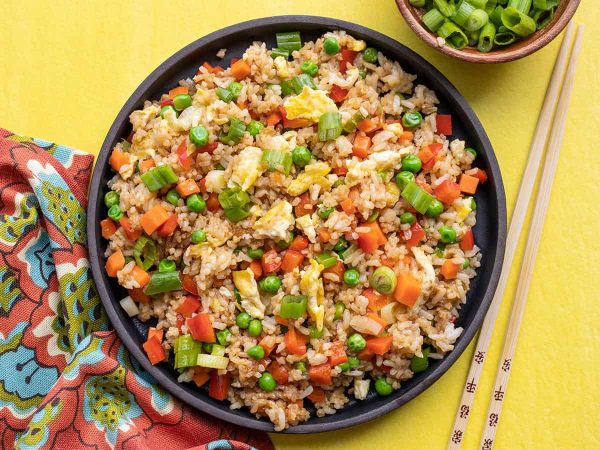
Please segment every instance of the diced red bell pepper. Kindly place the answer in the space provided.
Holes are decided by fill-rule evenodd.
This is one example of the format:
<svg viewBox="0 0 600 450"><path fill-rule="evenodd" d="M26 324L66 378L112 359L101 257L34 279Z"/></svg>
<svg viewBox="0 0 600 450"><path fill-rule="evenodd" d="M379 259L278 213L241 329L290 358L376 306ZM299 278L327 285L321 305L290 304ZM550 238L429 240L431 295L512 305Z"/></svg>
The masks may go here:
<svg viewBox="0 0 600 450"><path fill-rule="evenodd" d="M178 147L176 152L178 156L180 164L184 170L188 170L193 166L194 160L188 152L188 141L185 137Z"/></svg>
<svg viewBox="0 0 600 450"><path fill-rule="evenodd" d="M127 216L123 216L119 221L119 223L123 229L128 240L135 241L141 236L142 230L133 228L130 220Z"/></svg>
<svg viewBox="0 0 600 450"><path fill-rule="evenodd" d="M280 268L282 263L282 259L275 249L271 249L263 254L261 261L264 273L268 274L277 272Z"/></svg>
<svg viewBox="0 0 600 450"><path fill-rule="evenodd" d="M221 208L220 202L218 200L218 194L214 193L210 193L206 201L206 205L208 210L212 212L216 212L220 210Z"/></svg>
<svg viewBox="0 0 600 450"><path fill-rule="evenodd" d="M288 371L286 367L279 364L275 361L274 361L269 365L268 370L279 385L285 385L288 381L289 375Z"/></svg>
<svg viewBox="0 0 600 450"><path fill-rule="evenodd" d="M282 118L283 124L284 129L293 129L307 127L309 124L309 120L301 118L291 119L287 119L287 113L284 107L280 105L279 112Z"/></svg>
<svg viewBox="0 0 600 450"><path fill-rule="evenodd" d="M199 153L207 153L211 155L213 154L215 150L218 146L218 142L214 141L216 142L211 143L207 143L207 144L201 147L198 147L197 149Z"/></svg>
<svg viewBox="0 0 600 450"><path fill-rule="evenodd" d="M460 197L460 186L456 183L447 179L434 189L434 195L442 202L447 205L451 205L454 201Z"/></svg>
<svg viewBox="0 0 600 450"><path fill-rule="evenodd" d="M437 114L436 117L436 126L438 134L442 134L446 136L449 136L453 134L452 124L452 120L451 115Z"/></svg>
<svg viewBox="0 0 600 450"><path fill-rule="evenodd" d="M294 212L296 217L301 217L307 214L312 214L314 211L314 207L309 196L308 192L304 192L299 198L300 199L299 203L294 206Z"/></svg>
<svg viewBox="0 0 600 450"><path fill-rule="evenodd" d="M309 394L307 398L313 403L319 403L323 402L326 398L325 391L321 388L317 387L313 387L313 390L311 394Z"/></svg>
<svg viewBox="0 0 600 450"><path fill-rule="evenodd" d="M178 225L177 214L172 213L166 221L158 228L157 232L159 236L163 237L167 237L172 235L176 230Z"/></svg>
<svg viewBox="0 0 600 450"><path fill-rule="evenodd" d="M339 69L341 73L345 74L347 69L347 65L349 64L353 64L354 61L358 53L358 52L345 48L343 48L340 52L342 58L339 65Z"/></svg>
<svg viewBox="0 0 600 450"><path fill-rule="evenodd" d="M358 245L364 252L369 253L373 253L379 246L384 245L387 241L377 222L373 222L371 223L364 223L358 225L357 229L364 229L369 228L369 231L364 231L358 232Z"/></svg>
<svg viewBox="0 0 600 450"><path fill-rule="evenodd" d="M464 251L471 251L474 247L474 236L471 228L469 228L459 243L459 247Z"/></svg>
<svg viewBox="0 0 600 450"><path fill-rule="evenodd" d="M167 359L166 353L161 343L156 336L152 336L142 345L152 365L154 365Z"/></svg>
<svg viewBox="0 0 600 450"><path fill-rule="evenodd" d="M290 246L289 245L289 250L300 251L308 247L309 243L309 241L306 237L302 235L297 235L293 240Z"/></svg>
<svg viewBox="0 0 600 450"><path fill-rule="evenodd" d="M329 358L329 364L332 366L338 365L348 361L348 357L345 350L343 341L336 341L330 346L331 355Z"/></svg>
<svg viewBox="0 0 600 450"><path fill-rule="evenodd" d="M466 170L465 173L474 177L478 178L481 184L485 183L486 182L488 178L487 174L483 169L477 168Z"/></svg>
<svg viewBox="0 0 600 450"><path fill-rule="evenodd" d="M348 173L348 169L345 167L335 167L334 169L333 167L333 172L335 175L342 176L346 175Z"/></svg>
<svg viewBox="0 0 600 450"><path fill-rule="evenodd" d="M320 384L327 385L331 384L332 380L331 373L331 366L327 363L323 363L325 364L315 365L311 366L309 370L309 377L311 381L315 382Z"/></svg>
<svg viewBox="0 0 600 450"><path fill-rule="evenodd" d="M406 246L411 247L417 245L426 237L426 234L418 222L416 222L410 227L411 235L410 239L406 239Z"/></svg>
<svg viewBox="0 0 600 450"><path fill-rule="evenodd" d="M330 96L332 100L336 103L339 103L343 101L346 97L348 93L348 90L340 87L336 85L333 85L330 91Z"/></svg>
<svg viewBox="0 0 600 450"><path fill-rule="evenodd" d="M221 375L218 374L218 371L214 370L210 374L209 393L208 391L210 397L220 401L227 399L228 392L231 382L231 377L229 374Z"/></svg>
<svg viewBox="0 0 600 450"><path fill-rule="evenodd" d="M159 103L161 107L172 105L173 105L173 101L172 99L168 97L165 97L161 99Z"/></svg>
<svg viewBox="0 0 600 450"><path fill-rule="evenodd" d="M196 296L198 295L197 285L192 276L188 274L183 274L182 277L182 285L184 290Z"/></svg>
<svg viewBox="0 0 600 450"><path fill-rule="evenodd" d="M201 304L199 297L188 295L190 296L186 296L182 303L175 310L186 318L191 317L193 313L197 311Z"/></svg>
<svg viewBox="0 0 600 450"><path fill-rule="evenodd" d="M206 313L199 313L194 316L187 319L187 325L193 338L198 341L209 343L214 343L216 339L212 323L208 314Z"/></svg>

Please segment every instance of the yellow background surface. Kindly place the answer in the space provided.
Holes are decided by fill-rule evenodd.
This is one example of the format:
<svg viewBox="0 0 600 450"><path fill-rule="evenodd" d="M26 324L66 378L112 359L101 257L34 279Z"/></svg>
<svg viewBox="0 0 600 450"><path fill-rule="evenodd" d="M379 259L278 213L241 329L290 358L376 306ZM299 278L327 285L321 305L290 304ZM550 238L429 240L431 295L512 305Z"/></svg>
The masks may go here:
<svg viewBox="0 0 600 450"><path fill-rule="evenodd" d="M436 52L420 41L405 24L392 0L309 0L129 1L3 0L0 4L0 125L15 132L35 136L96 153L117 112L134 89L159 64L178 49L209 32L237 22L264 16L298 13L332 16L365 25L388 35L417 51L442 71L471 103L491 138L504 176L509 214L513 207L521 177L536 174L522 174L530 142L560 40L528 58L509 64L484 67L458 62ZM562 150L533 279L496 444L496 449L600 449L600 352L600 267L597 261L600 256L600 150L597 139L600 128L599 43L594 25L600 22L597 1L583 0L575 20L588 25ZM473 344L435 385L406 405L376 421L347 430L310 436L272 435L278 450L306 449L341 450L444 449L472 354ZM477 448L519 267L514 265L465 442L465 448Z"/></svg>

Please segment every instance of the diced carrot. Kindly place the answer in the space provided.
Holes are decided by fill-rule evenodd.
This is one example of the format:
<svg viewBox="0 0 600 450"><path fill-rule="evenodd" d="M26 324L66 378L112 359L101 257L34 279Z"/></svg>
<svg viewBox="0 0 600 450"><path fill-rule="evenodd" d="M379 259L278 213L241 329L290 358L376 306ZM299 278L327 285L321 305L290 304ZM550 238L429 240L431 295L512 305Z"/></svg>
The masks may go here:
<svg viewBox="0 0 600 450"><path fill-rule="evenodd" d="M358 245L365 253L373 253L379 246L383 245L388 241L376 221L371 223L367 222L358 225L356 228L358 235Z"/></svg>
<svg viewBox="0 0 600 450"><path fill-rule="evenodd" d="M138 266L134 266L130 274L130 275L138 284L140 288L144 287L149 283L150 279L150 275L144 270Z"/></svg>
<svg viewBox="0 0 600 450"><path fill-rule="evenodd" d="M208 73L215 74L213 73L218 73L224 70L224 68L218 65L217 66L213 66L207 62L204 62L202 66L206 68L208 72Z"/></svg>
<svg viewBox="0 0 600 450"><path fill-rule="evenodd" d="M459 247L464 251L471 251L474 247L474 236L471 228L469 228L465 233L459 243Z"/></svg>
<svg viewBox="0 0 600 450"><path fill-rule="evenodd" d="M197 296L198 292L197 285L192 276L188 274L183 274L182 277L182 285L183 289L189 293L190 293Z"/></svg>
<svg viewBox="0 0 600 450"><path fill-rule="evenodd" d="M397 285L394 294L394 299L399 302L408 306L411 307L415 304L421 292L421 286L419 281L408 271L400 271L397 275Z"/></svg>
<svg viewBox="0 0 600 450"><path fill-rule="evenodd" d="M281 365L274 360L268 367L268 371L273 377L279 385L283 385L287 383L289 378L289 374L287 369L285 366Z"/></svg>
<svg viewBox="0 0 600 450"><path fill-rule="evenodd" d="M220 210L221 208L220 202L218 200L218 194L214 193L210 193L206 201L206 205L208 210L212 212L216 212Z"/></svg>
<svg viewBox="0 0 600 450"><path fill-rule="evenodd" d="M389 258L385 256L382 256L380 259L381 265L392 268L394 268L396 264L396 260L392 258Z"/></svg>
<svg viewBox="0 0 600 450"><path fill-rule="evenodd" d="M339 204L343 211L347 214L353 214L356 212L356 208L354 204L350 198L344 198L343 200L339 202Z"/></svg>
<svg viewBox="0 0 600 450"><path fill-rule="evenodd" d="M288 330L285 335L284 339L286 347L289 353L300 356L304 355L306 352L306 337L300 333L292 326Z"/></svg>
<svg viewBox="0 0 600 450"><path fill-rule="evenodd" d="M460 267L458 264L454 263L450 260L446 259L448 260L445 260L440 269L440 273L446 280L455 279L458 273Z"/></svg>
<svg viewBox="0 0 600 450"><path fill-rule="evenodd" d="M444 180L440 185L435 188L434 193L435 196L446 205L451 205L456 199L460 197L460 186L456 183L449 180Z"/></svg>
<svg viewBox="0 0 600 450"><path fill-rule="evenodd" d="M422 163L424 164L428 162L433 159L435 155L433 153L429 147L430 146L426 146L422 147L418 154L418 156Z"/></svg>
<svg viewBox="0 0 600 450"><path fill-rule="evenodd" d="M195 367L194 369L193 380L197 387L201 387L209 381L210 377L210 376L206 369L199 367Z"/></svg>
<svg viewBox="0 0 600 450"><path fill-rule="evenodd" d="M306 237L302 235L297 235L293 240L290 246L289 245L289 249L297 251L300 251L308 247L309 243L309 241Z"/></svg>
<svg viewBox="0 0 600 450"><path fill-rule="evenodd" d="M285 253L282 260L281 267L284 272L288 273L292 272L295 268L300 266L304 259L304 255L297 251L288 249Z"/></svg>
<svg viewBox="0 0 600 450"><path fill-rule="evenodd" d="M188 88L183 86L178 86L178 87L171 89L168 94L171 99L173 99L175 96L184 94L188 94Z"/></svg>
<svg viewBox="0 0 600 450"><path fill-rule="evenodd" d="M418 222L414 221L416 222L410 227L411 235L410 239L406 239L406 246L411 247L417 245L426 237L426 234Z"/></svg>
<svg viewBox="0 0 600 450"><path fill-rule="evenodd" d="M326 397L325 392L322 388L317 387L313 387L313 391L306 397L313 403L320 403L324 401L325 401Z"/></svg>
<svg viewBox="0 0 600 450"><path fill-rule="evenodd" d="M436 117L436 126L438 134L442 134L446 136L449 136L453 134L452 125L452 120L451 115L437 114Z"/></svg>
<svg viewBox="0 0 600 450"><path fill-rule="evenodd" d="M366 348L365 349L358 353L357 356L360 360L367 361L372 359L374 355L374 354L370 349Z"/></svg>
<svg viewBox="0 0 600 450"><path fill-rule="evenodd" d="M141 173L143 173L156 166L155 161L151 158L147 158L140 162L139 163L139 169Z"/></svg>
<svg viewBox="0 0 600 450"><path fill-rule="evenodd" d="M266 119L267 126L274 126L281 122L282 118L279 112L274 112L270 114L269 114Z"/></svg>
<svg viewBox="0 0 600 450"><path fill-rule="evenodd" d="M366 339L366 348L370 350L373 353L377 355L382 355L389 351L392 345L393 341L393 336L385 336L383 337L373 337Z"/></svg>
<svg viewBox="0 0 600 450"><path fill-rule="evenodd" d="M124 152L117 147L116 146L113 150L109 159L109 163L113 170L117 172L121 169L121 167L131 162L129 154Z"/></svg>
<svg viewBox="0 0 600 450"><path fill-rule="evenodd" d="M414 136L413 132L405 130L401 135L400 137L400 141L412 141L412 140Z"/></svg>
<svg viewBox="0 0 600 450"><path fill-rule="evenodd" d="M311 381L315 382L320 384L327 385L331 384L332 380L331 373L331 366L327 363L317 365L312 365L309 369L309 377Z"/></svg>
<svg viewBox="0 0 600 450"><path fill-rule="evenodd" d="M308 126L310 122L306 119L299 118L293 119L287 119L287 113L284 107L280 105L279 109L279 113L281 116L283 123L283 127L286 129L290 129L303 128Z"/></svg>
<svg viewBox="0 0 600 450"><path fill-rule="evenodd" d="M200 299L196 296L187 295L184 299L182 303L174 310L183 316L183 317L188 318L192 317L193 313L197 311L201 304Z"/></svg>
<svg viewBox="0 0 600 450"><path fill-rule="evenodd" d="M208 343L212 343L216 340L214 331L210 317L207 313L198 313L192 317L187 319L186 323L191 334L194 339L199 341Z"/></svg>
<svg viewBox="0 0 600 450"><path fill-rule="evenodd" d="M201 192L198 185L193 179L187 179L179 183L176 187L176 191L183 197L187 197L193 194Z"/></svg>
<svg viewBox="0 0 600 450"><path fill-rule="evenodd" d="M289 324L289 320L276 315L275 318L276 323L277 323L284 326L288 326Z"/></svg>
<svg viewBox="0 0 600 450"><path fill-rule="evenodd" d="M324 270L322 274L333 274L337 276L337 280L330 280L329 277L328 277L323 278L327 281L332 281L340 283L343 281L343 277L345 272L345 266L343 262L343 261L338 259L335 264L335 265L331 267Z"/></svg>
<svg viewBox="0 0 600 450"><path fill-rule="evenodd" d="M147 338L155 337L160 341L158 342L162 342L164 335L164 329L158 329L154 327L150 327L148 330L148 334Z"/></svg>
<svg viewBox="0 0 600 450"><path fill-rule="evenodd" d="M485 183L486 182L488 178L487 173L483 170L479 168L473 168L466 171L464 172L467 174L474 177L478 178L481 184Z"/></svg>
<svg viewBox="0 0 600 450"><path fill-rule="evenodd" d="M460 190L465 193L470 194L475 194L479 181L478 177L471 176L463 173L460 178L459 182Z"/></svg>
<svg viewBox="0 0 600 450"><path fill-rule="evenodd" d="M348 90L340 87L336 85L333 85L330 91L330 96L332 100L336 103L339 103L343 101L346 97L348 93Z"/></svg>
<svg viewBox="0 0 600 450"><path fill-rule="evenodd" d="M297 407L301 409L304 408L304 403L303 399L299 399L294 402L293 402Z"/></svg>
<svg viewBox="0 0 600 450"><path fill-rule="evenodd" d="M147 295L144 292L143 288L132 288L134 289L129 289L128 292L129 296L135 301L139 303L147 303L151 301L151 298Z"/></svg>
<svg viewBox="0 0 600 450"><path fill-rule="evenodd" d="M125 264L125 259L121 250L117 250L117 251L111 254L107 259L105 265L105 269L108 276L113 277L117 277L117 272L124 268Z"/></svg>
<svg viewBox="0 0 600 450"><path fill-rule="evenodd" d="M272 340L267 340L267 336L266 336L257 344L260 346L264 349L265 353L265 357L269 356L272 351L273 351L277 344Z"/></svg>
<svg viewBox="0 0 600 450"><path fill-rule="evenodd" d="M171 213L168 219L158 228L157 232L159 236L163 237L167 237L172 235L176 230L178 225L177 214Z"/></svg>
<svg viewBox="0 0 600 450"><path fill-rule="evenodd" d="M378 311L382 308L389 303L388 297L378 292L371 288L369 288L361 292L363 296L367 297L368 301L368 308L372 311Z"/></svg>
<svg viewBox="0 0 600 450"><path fill-rule="evenodd" d="M330 350L331 354L329 357L329 364L332 366L338 365L348 361L348 357L345 350L344 343L341 341L336 341L331 344Z"/></svg>
<svg viewBox="0 0 600 450"><path fill-rule="evenodd" d="M423 179L419 177L415 179L415 182L416 184L430 194L433 194L434 191L433 190L429 184Z"/></svg>
<svg viewBox="0 0 600 450"><path fill-rule="evenodd" d="M167 359L166 353L160 341L154 336L144 342L143 347L152 365L155 365Z"/></svg>
<svg viewBox="0 0 600 450"><path fill-rule="evenodd" d="M340 176L344 176L346 173L347 175L348 170L346 167L334 167L332 170L335 175Z"/></svg>
<svg viewBox="0 0 600 450"><path fill-rule="evenodd" d="M362 132L358 132L354 140L353 147L352 151L354 156L363 159L367 158L369 153L369 149L371 145L371 138Z"/></svg>
<svg viewBox="0 0 600 450"><path fill-rule="evenodd" d="M113 220L109 218L107 218L100 221L101 233L103 238L105 239L109 239L116 231L116 226Z"/></svg>
<svg viewBox="0 0 600 450"><path fill-rule="evenodd" d="M261 259L261 263L263 268L263 272L266 274L273 273L277 272L281 267L282 263L282 259L274 248L264 253Z"/></svg>
<svg viewBox="0 0 600 450"><path fill-rule="evenodd" d="M367 317L378 323L380 326L381 324L382 329L388 326L388 323L383 319L376 313L375 312L371 312L367 314Z"/></svg>
<svg viewBox="0 0 600 450"><path fill-rule="evenodd" d="M372 117L374 118L368 118L364 119L357 124L357 128L361 131L365 133L369 133L374 131L380 128L381 126L377 117Z"/></svg>
<svg viewBox="0 0 600 450"><path fill-rule="evenodd" d="M230 67L238 61L241 59L239 58L231 58L230 63L229 62Z"/></svg>
<svg viewBox="0 0 600 450"><path fill-rule="evenodd" d="M231 382L231 377L229 374L221 375L218 374L218 371L214 370L210 372L209 392L208 392L210 397L219 400L226 400Z"/></svg>
<svg viewBox="0 0 600 450"><path fill-rule="evenodd" d="M245 61L240 59L232 64L231 65L230 73L239 81L245 78L251 74L251 69L249 65Z"/></svg>
<svg viewBox="0 0 600 450"><path fill-rule="evenodd" d="M176 151L180 164L184 170L188 170L193 166L194 160L188 150L188 139L184 138L178 147Z"/></svg>
<svg viewBox="0 0 600 450"><path fill-rule="evenodd" d="M294 206L294 212L296 217L301 217L307 214L312 214L314 211L314 207L309 196L308 192L304 192L299 198L299 202Z"/></svg>
<svg viewBox="0 0 600 450"><path fill-rule="evenodd" d="M318 231L319 240L323 243L328 243L331 238L331 234L327 228L325 227L321 227Z"/></svg>
<svg viewBox="0 0 600 450"><path fill-rule="evenodd" d="M147 235L151 235L155 231L164 223L170 218L169 213L160 205L156 205L147 212L140 217L140 224Z"/></svg>
<svg viewBox="0 0 600 450"><path fill-rule="evenodd" d="M407 255L406 254L403 258L403 263L408 266L409 266L411 261L411 257Z"/></svg>
<svg viewBox="0 0 600 450"><path fill-rule="evenodd" d="M249 265L249 266L253 273L255 279L259 279L261 277L262 273L262 265L260 260L253 260Z"/></svg>

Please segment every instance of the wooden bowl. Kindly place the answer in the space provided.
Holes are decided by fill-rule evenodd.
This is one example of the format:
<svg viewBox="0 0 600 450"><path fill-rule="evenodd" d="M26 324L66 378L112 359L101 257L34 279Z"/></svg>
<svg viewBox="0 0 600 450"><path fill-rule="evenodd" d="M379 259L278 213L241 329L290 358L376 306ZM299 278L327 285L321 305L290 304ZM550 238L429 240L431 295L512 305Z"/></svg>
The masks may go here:
<svg viewBox="0 0 600 450"><path fill-rule="evenodd" d="M439 45L436 34L428 30L424 25L421 19L421 12L410 4L408 0L395 0L402 15L412 30L430 46L449 56L469 62L486 64L507 62L516 60L532 54L548 44L557 37L574 15L581 0L563 0L559 5L552 21L549 25L526 38L504 48L494 50L488 53L479 52L476 48L468 47L462 50L455 49L447 45Z"/></svg>

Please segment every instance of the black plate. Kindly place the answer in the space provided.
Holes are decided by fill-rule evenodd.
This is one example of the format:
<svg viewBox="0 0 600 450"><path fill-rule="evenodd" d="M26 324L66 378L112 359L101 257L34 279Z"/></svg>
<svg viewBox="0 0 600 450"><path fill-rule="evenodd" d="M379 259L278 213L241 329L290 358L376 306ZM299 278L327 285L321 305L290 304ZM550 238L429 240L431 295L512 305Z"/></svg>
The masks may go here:
<svg viewBox="0 0 600 450"><path fill-rule="evenodd" d="M487 171L490 180L478 189L476 197L478 207L477 222L474 232L477 245L483 249L482 265L469 290L467 303L463 308L457 326L465 327L454 348L443 360L430 360L430 368L404 383L401 389L386 397L380 397L371 392L367 400L358 402L353 400L339 413L321 418L314 416L307 422L288 429L286 433L313 433L339 429L359 424L376 418L404 404L433 384L457 359L467 346L480 326L491 302L499 277L505 248L506 228L506 214L505 197L500 171L490 142L480 122L463 97L443 75L420 56L391 38L362 26L335 19L311 16L280 16L254 20L228 27L199 39L176 53L157 68L135 91L120 111L111 127L100 151L91 182L88 211L88 241L92 271L103 303L113 325L129 351L165 389L188 404L206 413L233 423L259 430L274 431L271 423L266 420L259 420L245 410L230 410L228 402L222 402L209 398L206 392L189 383L180 384L176 381L177 372L166 363L154 367L150 364L142 349L148 325L129 318L117 302L127 294L104 271L104 254L106 243L101 236L99 221L106 217L107 212L103 202L107 182L112 176L108 163L109 154L114 145L129 134L131 127L128 120L129 114L142 106L145 99L157 99L165 92L177 85L178 80L193 76L202 62L219 63L214 55L221 48L228 48L224 64L228 64L230 58L240 56L249 44L257 40L266 42L269 48L275 46L275 32L299 30L304 41L313 40L326 31L341 29L379 49L388 57L398 61L407 72L418 75L417 81L434 90L441 102L439 107L440 113L452 113L455 138L463 139L480 152L476 163Z"/></svg>

